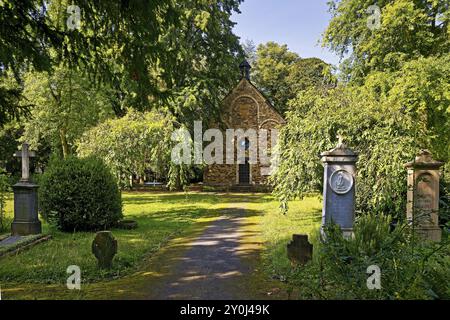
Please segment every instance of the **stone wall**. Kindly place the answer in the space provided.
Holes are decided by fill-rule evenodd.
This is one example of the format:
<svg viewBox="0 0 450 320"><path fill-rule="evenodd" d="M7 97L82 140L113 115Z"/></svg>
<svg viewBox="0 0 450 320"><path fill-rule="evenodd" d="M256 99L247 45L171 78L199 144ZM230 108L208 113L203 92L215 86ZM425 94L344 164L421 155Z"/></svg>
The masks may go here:
<svg viewBox="0 0 450 320"><path fill-rule="evenodd" d="M267 100L247 79L243 78L232 92L223 100L223 107L222 120L226 128L247 130L253 128L256 132L260 129L265 129L270 130L278 127L284 123L284 119L270 104ZM208 166L205 170L204 175L204 183L207 185L223 185L230 186L238 183L238 169L240 167L236 164L216 164ZM262 184L266 182L267 177L262 175L259 157L256 164L250 164L251 178L250 184ZM240 141L235 141L234 153L236 161L237 153L237 144ZM269 134L268 148L271 147ZM220 128L219 124L211 127ZM224 144L224 162L225 160L225 146ZM225 131L223 135L225 137Z"/></svg>

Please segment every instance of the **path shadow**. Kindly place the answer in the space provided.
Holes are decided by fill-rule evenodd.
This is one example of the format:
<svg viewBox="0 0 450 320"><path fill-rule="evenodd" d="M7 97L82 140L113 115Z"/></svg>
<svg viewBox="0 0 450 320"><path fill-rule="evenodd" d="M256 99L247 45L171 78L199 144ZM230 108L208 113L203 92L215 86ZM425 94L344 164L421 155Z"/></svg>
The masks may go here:
<svg viewBox="0 0 450 320"><path fill-rule="evenodd" d="M199 299L203 300L214 299L224 300L235 299L249 299L254 298L249 292L247 277L253 272L253 265L245 262L253 260L259 255L258 241L251 241L258 233L251 228L257 224L249 221L245 218L262 213L255 210L247 210L236 208L232 208L222 211L223 215L206 228L201 234L194 238L174 244L170 250L179 254L163 254L155 261L156 265L163 263L166 266L173 266L168 268L158 268L159 281L152 281L145 289L148 293L147 299Z"/></svg>

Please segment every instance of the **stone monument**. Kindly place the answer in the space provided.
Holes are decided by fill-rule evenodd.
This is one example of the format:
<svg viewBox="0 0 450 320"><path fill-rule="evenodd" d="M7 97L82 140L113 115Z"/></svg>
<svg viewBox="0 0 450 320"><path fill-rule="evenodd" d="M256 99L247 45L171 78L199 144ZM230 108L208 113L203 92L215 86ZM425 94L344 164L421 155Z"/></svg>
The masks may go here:
<svg viewBox="0 0 450 320"><path fill-rule="evenodd" d="M117 252L118 245L117 244L117 240L115 239L110 231L101 231L97 232L96 236L92 244L92 251L98 261L99 268L104 269L109 269L112 265L112 261L114 257Z"/></svg>
<svg viewBox="0 0 450 320"><path fill-rule="evenodd" d="M38 218L38 195L37 193L38 185L34 184L30 181L29 162L29 158L35 156L34 152L29 150L29 146L27 143L23 143L21 150L13 155L20 158L21 158L22 166L22 176L19 182L13 186L14 198L14 219L11 226L11 231L13 236L23 236L41 233L41 223Z"/></svg>
<svg viewBox="0 0 450 320"><path fill-rule="evenodd" d="M323 202L322 221L321 234L325 236L323 227L332 222L339 225L345 237L351 237L353 234L353 229L355 206L355 185L357 153L354 152L343 143L341 136L338 136L339 140L337 147L321 154L321 159L324 165L324 179Z"/></svg>
<svg viewBox="0 0 450 320"><path fill-rule="evenodd" d="M445 163L433 160L431 153L427 150L421 150L414 161L404 164L408 171L408 176L407 181L408 185L407 198L407 218L415 227L418 233L425 239L439 242L443 233L439 226L439 190L440 168Z"/></svg>

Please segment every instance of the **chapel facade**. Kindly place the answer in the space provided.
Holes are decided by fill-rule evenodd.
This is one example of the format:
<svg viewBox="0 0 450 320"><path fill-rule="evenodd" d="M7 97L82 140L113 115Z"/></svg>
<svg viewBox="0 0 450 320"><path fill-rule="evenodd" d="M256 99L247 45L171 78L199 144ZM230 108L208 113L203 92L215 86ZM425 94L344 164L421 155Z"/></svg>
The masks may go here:
<svg viewBox="0 0 450 320"><path fill-rule="evenodd" d="M223 99L221 116L223 136L226 137L226 129L241 130L248 133L257 132L257 137L237 135L233 138L234 158L233 163L215 164L208 165L204 172L204 185L229 187L236 186L264 186L273 168L261 154L265 139L269 157L274 155L272 145L275 141L275 130L279 130L285 121L281 115L271 104L268 100L250 81L250 64L246 60L240 64L241 80L233 90ZM224 160L226 150L224 146ZM257 149L255 158L255 149Z"/></svg>

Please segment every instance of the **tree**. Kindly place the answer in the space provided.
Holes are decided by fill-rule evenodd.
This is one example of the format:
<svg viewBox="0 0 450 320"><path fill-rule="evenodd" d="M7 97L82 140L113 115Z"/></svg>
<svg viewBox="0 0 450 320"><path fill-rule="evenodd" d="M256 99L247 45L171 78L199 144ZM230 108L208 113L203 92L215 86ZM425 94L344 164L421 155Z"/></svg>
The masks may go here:
<svg viewBox="0 0 450 320"><path fill-rule="evenodd" d="M68 19L72 17L67 12L69 5L69 1L52 1L44 2L37 0L14 1L6 0L0 2L0 23L2 27L0 31L0 77L5 78L11 70L20 86L24 68L31 65L38 71L50 70L56 60L57 66L62 59L67 64L73 66L81 64L87 69L104 79L112 74L109 62L102 53L108 53L105 49L114 42L120 41L124 34L139 34L148 36L148 42L144 56L148 56L151 52L157 55L162 52L155 50L155 42L165 25L174 23L175 11L168 0L144 3L136 1L122 1L114 3L107 1L78 1L77 5L80 10L80 17L82 21L82 28L72 30L66 27ZM16 118L21 114L17 110L18 106L13 98L18 94L17 90L0 90L0 101L7 103L0 105L1 110ZM143 45L136 47L128 47L120 52L121 62L130 69L137 61L129 58L137 55L134 51L142 49ZM52 51L57 53L57 57L53 55Z"/></svg>
<svg viewBox="0 0 450 320"><path fill-rule="evenodd" d="M85 132L77 144L77 152L79 156L84 157L94 155L104 160L104 161L119 180L122 186L130 186L130 175L145 176L146 169L150 169L155 173L161 176L167 176L169 171L170 163L171 147L172 143L170 139L173 129L173 119L161 113L153 112L141 113L130 109L126 116L119 119L110 119Z"/></svg>
<svg viewBox="0 0 450 320"><path fill-rule="evenodd" d="M231 32L234 24L230 19L231 13L238 10L239 1L202 0L194 2L186 1L180 2L177 7L182 11L181 25L170 29L164 39L164 47L178 53L176 63L169 66L161 65L162 68L176 68L176 73L171 82L166 81L162 82L165 96L169 97L167 102L156 96L152 97L157 107L166 106L179 122L192 129L194 120L219 120L221 102L223 98L235 84L239 77L239 71L238 66L243 58L243 53L237 37Z"/></svg>
<svg viewBox="0 0 450 320"><path fill-rule="evenodd" d="M18 150L19 140L23 133L23 127L14 122L10 122L1 129L0 130L0 170L4 169L9 173L17 173L21 172L21 168L20 163L17 158L13 157L13 154Z"/></svg>
<svg viewBox="0 0 450 320"><path fill-rule="evenodd" d="M284 208L289 200L309 192L321 192L323 169L318 156L321 152L334 148L337 134L342 134L345 138L345 143L359 153L357 206L357 210L375 213L388 213L399 218L404 217L404 210L406 203L406 171L403 164L411 160L420 149L429 149L439 159L450 162L450 124L449 109L450 101L448 81L444 80L450 78L450 55L441 58L429 57L406 63L400 71L393 73L378 72L372 74L361 87L350 86L318 91L313 89L300 93L296 99L291 102L291 108L286 117L288 121L287 125L281 129L279 142L280 156L280 165L272 179L275 186L275 193L281 201Z"/></svg>
<svg viewBox="0 0 450 320"><path fill-rule="evenodd" d="M5 71L12 70L20 84L24 68L31 66L38 71L48 70L62 63L71 68L81 68L92 80L106 82L117 91L113 96L117 98L115 110L118 115L123 115L124 107L131 104L140 109L147 109L153 105L160 107L172 99L172 111L182 117L191 113L195 107L188 105L188 111L177 110L177 102L184 97L194 94L199 105L204 103L204 108L197 107L205 117L215 113L220 95L233 80L233 71L241 51L237 38L232 32L233 23L230 19L231 14L238 9L241 0L208 0L175 2L171 0L151 1L125 0L112 3L108 1L78 1L80 27L68 28L68 23L78 18L75 13L67 13L70 1L54 1L27 0L19 2L2 1L0 13L0 38L5 40L0 43L0 77L5 77ZM18 115L16 106L9 104L0 107L14 116ZM6 96L9 92L2 91L0 101L15 102Z"/></svg>
<svg viewBox="0 0 450 320"><path fill-rule="evenodd" d="M443 54L450 51L450 41L448 25L450 20L450 3L446 0L384 0L375 2L380 9L379 27L374 24L374 19L378 20L377 15L368 8L375 3L371 0L344 0L340 1L332 0L330 4L330 10L333 16L324 34L323 44L344 57L349 54L344 70L354 82L361 84L366 76L372 71L392 71L399 70L405 62L423 57Z"/></svg>
<svg viewBox="0 0 450 320"><path fill-rule="evenodd" d="M278 169L271 178L275 187L274 192L281 202L282 208L286 211L288 201L311 192L322 192L323 185L323 170L319 154L336 146L338 133L343 135L348 146L360 153L358 164L358 189L357 210L375 210L379 212L388 209L395 212L402 211L405 197L406 185L406 172L402 165L414 155L414 139L409 135L404 136L407 121L399 111L386 113L384 108L374 108L375 103L362 98L362 94L343 87L330 90L311 90L301 93L297 99L292 102L292 107L287 114L288 124L281 129L279 142L280 160ZM387 199L388 203L382 201Z"/></svg>
<svg viewBox="0 0 450 320"><path fill-rule="evenodd" d="M431 149L435 157L447 162L450 158L450 84L448 80L450 76L450 53L439 57L421 58L407 62L399 71L390 73L384 72L374 72L366 78L364 87L378 103L386 104L386 109L400 110L414 122L410 124L416 130L414 138L417 142L420 148Z"/></svg>
<svg viewBox="0 0 450 320"><path fill-rule="evenodd" d="M23 103L22 98L22 91L23 87L16 81L12 72L5 72L4 71L5 75L2 79L1 74L2 70L0 66L0 128L6 124L19 118L19 117L29 115L29 104Z"/></svg>
<svg viewBox="0 0 450 320"><path fill-rule="evenodd" d="M336 79L333 73L333 68L328 64L318 58L305 58L297 61L291 66L286 81L288 83L290 90L288 98L290 100L296 97L300 91L304 91L313 88L333 88L336 84Z"/></svg>
<svg viewBox="0 0 450 320"><path fill-rule="evenodd" d="M334 85L335 81L330 66L318 58L310 58L302 59L296 53L289 51L287 45L280 45L274 42L267 42L269 43L259 45L256 54L256 59L254 63L254 71L252 80L258 88L262 90L278 111L283 114L288 109L289 101L297 96L300 91L314 87Z"/></svg>
<svg viewBox="0 0 450 320"><path fill-rule="evenodd" d="M46 72L29 72L24 77L25 88L24 95L26 100L32 102L34 106L31 111L31 116L25 123L24 139L28 141L34 148L47 141L65 158L72 153L76 140L80 138L84 131L109 117L113 115L108 99L109 91L105 88L100 88L92 86L88 79L80 74L61 65L50 74Z"/></svg>
<svg viewBox="0 0 450 320"><path fill-rule="evenodd" d="M301 58L296 53L289 51L287 45L280 45L274 42L267 42L269 43L259 45L257 49L257 59L253 69L252 81L254 81L255 85L265 93L274 106L276 108L280 111L286 110L287 101L289 100L292 95L289 85L286 80L289 75L291 66Z"/></svg>

